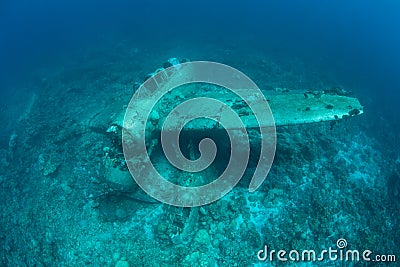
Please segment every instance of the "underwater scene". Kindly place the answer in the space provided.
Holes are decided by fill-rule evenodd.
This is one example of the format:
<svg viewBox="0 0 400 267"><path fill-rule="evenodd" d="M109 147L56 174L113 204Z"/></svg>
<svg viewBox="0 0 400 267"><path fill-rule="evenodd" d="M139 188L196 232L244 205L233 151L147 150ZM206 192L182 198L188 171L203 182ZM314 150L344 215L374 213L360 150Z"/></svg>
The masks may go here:
<svg viewBox="0 0 400 267"><path fill-rule="evenodd" d="M400 266L400 3L396 1L314 1L234 1L192 1L174 0L164 1L92 0L82 1L16 0L0 2L0 266L208 266Z"/></svg>

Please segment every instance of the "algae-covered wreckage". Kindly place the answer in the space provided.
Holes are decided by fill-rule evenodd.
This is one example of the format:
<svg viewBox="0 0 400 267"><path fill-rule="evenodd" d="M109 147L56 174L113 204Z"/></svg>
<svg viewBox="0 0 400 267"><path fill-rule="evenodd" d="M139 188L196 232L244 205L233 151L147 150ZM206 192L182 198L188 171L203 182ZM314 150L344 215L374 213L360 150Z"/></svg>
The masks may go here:
<svg viewBox="0 0 400 267"><path fill-rule="evenodd" d="M277 88L273 90L265 91L261 90L268 104L274 120L264 120L264 124L272 124L277 127L282 126L330 121L334 123L338 120L349 118L363 113L363 108L358 99L349 96L345 90L338 88L326 89L322 91L308 90L292 90ZM190 83L170 90L158 101L152 99L153 95L145 95L140 97L139 101L135 105L146 105L150 101L157 101L146 122L140 122L146 124L146 144L147 150L155 164L159 161L159 165L164 166L165 160L160 160L160 132L167 116L178 105L189 99L203 97L217 99L224 103L238 114L247 131L252 149L256 152L260 139L260 127L267 127L272 125L259 125L260 121L256 117L245 101L229 90L218 85L207 83ZM134 122L135 118L126 118L126 109L115 115L107 131L113 141L114 147L107 151L104 163L105 168L104 181L114 190L127 194L141 202L151 202L155 201L140 190L126 167L121 142L122 130L124 126L124 118ZM199 152L195 148L204 137L211 137L223 149L229 148L229 139L223 134L227 129L219 124L216 120L204 119L199 119L188 122L180 134L180 148L183 154L192 160L198 157ZM145 80L153 79L158 88L172 85L163 82L167 79L184 79L191 74L190 65L182 65L178 59L172 58L164 66L173 70L168 72L168 77L155 75L164 68L162 68L148 75ZM186 179L175 173L172 177L173 182L188 186L193 186L197 183L201 183L198 178L188 178L194 174L185 174ZM201 115L205 108L200 105L191 107ZM266 104L256 99L252 102L257 106ZM224 116L224 109L219 114L215 114L216 118ZM176 130L163 127L163 131L171 131ZM168 172L161 166L159 172ZM178 115L178 120L185 116L185 114ZM174 71L174 67L179 67L179 71ZM203 173L202 177L208 174Z"/></svg>
<svg viewBox="0 0 400 267"><path fill-rule="evenodd" d="M160 143L161 130L168 114L172 112L174 108L189 99L203 97L219 99L236 112L247 129L243 132L248 135L251 149L246 173L242 182L247 186L249 178L254 172L255 164L259 159L261 138L259 121L255 117L245 101L229 90L218 85L207 83L192 83L169 90L160 100L156 102L144 124L146 129L145 138L146 149L158 172L169 181L175 184L187 187L197 187L212 182L225 170L230 154L230 140L226 132L228 130L214 120L206 119L190 120L183 128L179 135L179 149L186 158L193 160L199 157L199 142L206 138L211 138L216 144L218 148L217 155L212 165L204 170L196 173L184 172L173 167L163 153L163 149ZM99 213L104 220L111 221L126 221L152 205L152 210L160 212L158 216L163 216L163 220L155 227L155 233L162 239L175 244L188 244L193 238L193 234L202 215L207 211L202 207L183 208L165 205L147 194L137 184L128 168L123 149L122 134L124 125L129 118L131 122L138 122L137 118L126 116L129 105L119 112L114 114L111 119L107 129L101 130L107 134L111 141L110 146L104 149L103 170L103 181L106 188L105 193L97 196ZM363 108L357 99L349 96L347 92L340 88L326 89L322 91L306 90L298 91L276 88L275 90L261 91L269 106L273 119L273 128L282 126L331 121L333 125L339 120L353 117L363 113ZM145 103L135 103L139 107L149 101L154 101L154 95L148 95L136 99ZM156 78L157 71L147 76L146 81ZM166 67L178 65L177 60L173 60ZM227 201L216 201L216 209ZM264 120L265 126L270 127L271 120ZM204 112L200 106L196 108L200 115ZM136 93L140 88L141 84L136 84ZM158 86L163 86L162 82L158 81ZM176 130L167 128L162 131ZM224 114L215 114L217 118ZM258 103L256 98L253 103Z"/></svg>

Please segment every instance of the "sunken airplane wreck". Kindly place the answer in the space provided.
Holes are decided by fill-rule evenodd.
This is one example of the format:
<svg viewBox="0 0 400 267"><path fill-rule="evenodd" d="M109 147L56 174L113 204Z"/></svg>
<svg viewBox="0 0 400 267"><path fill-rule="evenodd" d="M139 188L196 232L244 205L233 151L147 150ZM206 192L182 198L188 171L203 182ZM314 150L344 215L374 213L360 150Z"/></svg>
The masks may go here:
<svg viewBox="0 0 400 267"><path fill-rule="evenodd" d="M284 89L279 89L262 92L267 100L274 119L275 127L283 126L331 121L333 123L338 120L352 117L363 113L363 108L358 99L347 95L349 93L339 87L322 91L295 91ZM266 125L260 125L245 101L227 89L208 83L192 83L185 85L185 91L179 87L168 92L155 106L149 117L146 128L146 146L149 153L156 155L161 145L159 145L160 133L164 120L174 107L188 99L201 96L220 100L228 105L237 113L244 124L248 133L251 146L257 146L260 139L259 128ZM115 115L107 131L113 141L113 145L107 153L104 162L104 182L117 192L122 192L141 202L156 202L139 189L126 166L121 143L122 132L126 110L122 110L119 114ZM181 136L184 140L180 143L182 151L187 149L186 154L188 158L197 158L193 149L204 137L214 136L213 140L220 138L223 144L229 144L229 139L219 133L224 128L211 120L196 120L189 123L184 127ZM175 58L171 58L159 69L147 76L146 80L153 77L160 71L172 66L178 66L188 60L179 60ZM190 68L179 72L184 75L185 71L190 72ZM136 84L138 88L141 84ZM144 96L143 101L147 101Z"/></svg>

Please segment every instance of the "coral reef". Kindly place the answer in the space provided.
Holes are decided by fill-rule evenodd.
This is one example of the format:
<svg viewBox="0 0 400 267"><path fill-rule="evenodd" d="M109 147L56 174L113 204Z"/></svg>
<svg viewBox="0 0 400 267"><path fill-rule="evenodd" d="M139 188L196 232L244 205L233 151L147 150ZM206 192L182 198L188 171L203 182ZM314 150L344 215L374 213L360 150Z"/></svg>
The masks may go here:
<svg viewBox="0 0 400 267"><path fill-rule="evenodd" d="M247 188L251 175L246 175L232 191L219 201L198 208L177 208L151 200L133 183L128 187L122 185L110 186L116 176L127 175L126 180L131 182L120 148L120 140L111 136L117 129L108 127L113 120L126 106L132 94L132 83L143 80L148 70L164 57L159 50L146 52L155 56L144 60L132 60L121 57L133 48L123 45L110 59L101 57L106 51L94 50L87 53L84 64L81 59L70 59L71 68L58 65L36 76L46 78L29 83L40 89L28 113L10 132L0 150L0 226L0 266L9 266L261 266L256 253L266 245L272 249L323 249L334 247L338 238L345 238L351 248L370 249L380 253L395 253L399 252L400 196L398 147L387 141L397 139L389 124L383 123L378 128L385 133L385 138L378 138L376 121L360 116L332 125L328 123L282 127L277 129L278 139L276 158L267 179L256 192L249 193ZM246 62L227 56L227 51L213 47L203 53L216 55L216 60L241 67L268 90L331 88L331 93L344 94L349 93L335 86L340 83L329 75L321 75L326 71L292 58L276 60L252 51L246 53ZM198 176L179 173L159 161L157 167L174 181L180 181L184 184L196 184ZM159 115L155 111L151 116L152 124L159 124ZM211 171L201 178L209 179L218 171ZM165 54L177 54L174 49Z"/></svg>

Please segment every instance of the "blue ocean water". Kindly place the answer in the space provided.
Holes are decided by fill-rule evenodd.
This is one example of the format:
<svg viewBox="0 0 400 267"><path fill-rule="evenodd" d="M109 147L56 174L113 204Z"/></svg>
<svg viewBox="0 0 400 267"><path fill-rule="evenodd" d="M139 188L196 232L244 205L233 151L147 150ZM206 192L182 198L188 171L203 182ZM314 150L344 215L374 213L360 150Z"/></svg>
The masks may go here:
<svg viewBox="0 0 400 267"><path fill-rule="evenodd" d="M0 150L1 229L0 234L0 266L219 266L262 266L255 254L267 244L274 249L323 249L336 244L336 239L345 238L352 249L370 249L376 254L396 254L399 261L400 149L400 29L400 3L396 1L208 1L130 1L126 0L108 1L29 1L15 0L0 3ZM278 127L277 155L270 174L260 191L251 196L243 184L225 199L201 208L181 209L154 203L114 188L107 182L108 166L103 163L112 157L113 167L121 165L120 140L113 140L106 132L112 120L128 103L135 90L131 88L172 57L219 62L235 67L246 74L263 89L318 90L341 87L359 99L364 108L364 114L332 125L328 123Z"/></svg>
<svg viewBox="0 0 400 267"><path fill-rule="evenodd" d="M390 113L397 113L391 100L396 99L396 87L399 83L397 75L399 64L399 35L396 28L398 24L398 3L391 1L377 3L373 1L345 3L341 1L310 1L295 3L288 1L277 3L270 1L250 3L221 1L217 3L205 1L193 3L182 1L160 1L150 5L144 2L118 1L114 3L88 1L84 3L72 1L57 3L50 1L41 1L33 3L13 1L2 3L1 59L2 80L16 81L31 69L69 54L76 54L83 47L90 49L123 40L134 43L138 46L160 50L164 47L179 45L191 47L196 49L207 44L234 47L302 58L311 62L322 62L350 81L354 81L366 95L372 97Z"/></svg>

